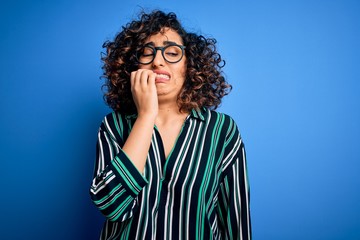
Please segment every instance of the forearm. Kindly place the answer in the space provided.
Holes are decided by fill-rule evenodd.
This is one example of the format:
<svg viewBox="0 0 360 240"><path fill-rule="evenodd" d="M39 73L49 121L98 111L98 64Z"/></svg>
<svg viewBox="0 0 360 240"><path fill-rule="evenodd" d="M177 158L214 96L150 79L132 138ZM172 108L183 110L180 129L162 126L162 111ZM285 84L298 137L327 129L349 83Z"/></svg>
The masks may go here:
<svg viewBox="0 0 360 240"><path fill-rule="evenodd" d="M139 116L135 122L131 131L122 149L127 155L131 160L134 165L140 173L143 173L146 161L146 160L150 145L153 131L155 121L155 117L145 115L147 116Z"/></svg>
<svg viewBox="0 0 360 240"><path fill-rule="evenodd" d="M137 198L143 187L147 184L147 180L142 176L129 158L120 147L123 143L123 128L119 132L116 126L124 126L125 120L120 116L117 120L114 113L105 118L99 130L96 154L96 160L94 170L94 176L90 190L91 199L99 210L111 221L123 221L131 217L138 207L137 202ZM118 120L124 123L115 122Z"/></svg>

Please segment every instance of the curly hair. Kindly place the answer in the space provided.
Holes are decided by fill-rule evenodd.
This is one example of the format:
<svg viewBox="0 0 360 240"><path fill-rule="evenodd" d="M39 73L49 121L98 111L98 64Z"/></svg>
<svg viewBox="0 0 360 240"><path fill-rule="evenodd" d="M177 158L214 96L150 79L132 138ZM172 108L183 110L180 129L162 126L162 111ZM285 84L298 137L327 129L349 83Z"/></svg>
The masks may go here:
<svg viewBox="0 0 360 240"><path fill-rule="evenodd" d="M136 107L132 97L130 82L130 76L131 72L137 70L139 65L134 54L142 47L148 37L163 31L166 28L170 28L179 34L183 41L185 46L186 64L186 79L181 91L178 96L177 101L180 111L185 112L189 112L193 109L205 107L215 109L220 105L221 99L231 91L232 86L226 82L221 69L225 64L220 55L216 49L216 40L213 38L206 38L201 35L186 32L177 18L176 14L171 12L167 14L159 10L148 13L141 12L139 20L135 20L122 27L122 31L118 33L113 41L107 41L103 44L103 48L106 48L106 53L101 58L104 64L102 67L105 81L103 87L107 88L104 94L104 99L109 107L118 112L126 114L132 114L136 113Z"/></svg>

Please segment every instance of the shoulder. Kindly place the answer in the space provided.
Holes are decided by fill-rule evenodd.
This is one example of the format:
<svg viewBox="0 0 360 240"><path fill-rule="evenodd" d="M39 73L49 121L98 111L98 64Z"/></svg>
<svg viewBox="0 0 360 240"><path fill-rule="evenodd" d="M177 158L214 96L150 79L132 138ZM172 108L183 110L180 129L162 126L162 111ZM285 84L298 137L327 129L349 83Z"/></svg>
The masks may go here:
<svg viewBox="0 0 360 240"><path fill-rule="evenodd" d="M125 127L125 126L129 125L130 120L136 116L130 115L122 114L114 111L107 114L103 119L101 123L101 128L109 129L111 130L116 129L118 130Z"/></svg>
<svg viewBox="0 0 360 240"><path fill-rule="evenodd" d="M99 130L102 133L107 135L111 138L119 143L121 143L123 139L127 137L130 131L133 120L136 116L123 114L116 112L111 112L104 117L101 123Z"/></svg>
<svg viewBox="0 0 360 240"><path fill-rule="evenodd" d="M214 117L221 118L225 119L229 121L234 121L232 117L229 115L228 114L213 110L210 110L208 109L206 110L211 117Z"/></svg>
<svg viewBox="0 0 360 240"><path fill-rule="evenodd" d="M219 121L223 122L225 124L229 124L237 126L236 125L236 123L234 119L229 115L225 113L220 112L213 110L206 109L207 113L208 114L204 114L208 117L213 119L217 119Z"/></svg>
<svg viewBox="0 0 360 240"><path fill-rule="evenodd" d="M102 125L112 125L115 121L119 121L118 119L120 118L116 115L119 115L115 112L111 112L106 115L105 116L102 121Z"/></svg>
<svg viewBox="0 0 360 240"><path fill-rule="evenodd" d="M228 114L212 110L207 110L208 112L207 117L213 119L209 121L212 126L220 129L224 132L226 133L226 137L239 137L241 138L239 129L237 124L235 120L229 115Z"/></svg>

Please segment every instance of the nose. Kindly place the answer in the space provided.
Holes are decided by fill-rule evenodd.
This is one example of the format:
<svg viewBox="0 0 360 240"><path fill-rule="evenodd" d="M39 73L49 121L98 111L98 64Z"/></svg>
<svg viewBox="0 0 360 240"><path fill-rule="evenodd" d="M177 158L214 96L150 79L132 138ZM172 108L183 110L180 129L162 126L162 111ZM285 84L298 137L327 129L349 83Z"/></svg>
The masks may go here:
<svg viewBox="0 0 360 240"><path fill-rule="evenodd" d="M159 65L163 66L165 61L165 59L163 58L161 49L156 49L155 54L155 56L152 64L154 65L152 66L161 66Z"/></svg>

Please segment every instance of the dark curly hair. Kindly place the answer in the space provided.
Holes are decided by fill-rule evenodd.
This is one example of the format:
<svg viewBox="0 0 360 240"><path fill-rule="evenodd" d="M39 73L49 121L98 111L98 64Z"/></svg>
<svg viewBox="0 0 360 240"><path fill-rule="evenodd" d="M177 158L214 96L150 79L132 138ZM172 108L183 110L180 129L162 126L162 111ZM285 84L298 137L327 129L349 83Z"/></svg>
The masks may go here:
<svg viewBox="0 0 360 240"><path fill-rule="evenodd" d="M134 20L123 27L121 32L116 35L114 41L106 41L102 46L107 50L101 59L104 64L102 68L105 81L104 87L106 88L104 99L109 106L115 111L126 114L132 114L136 113L136 108L132 96L130 82L130 73L138 69L138 63L136 59L135 54L141 47L149 36L156 34L164 30L164 28L170 28L179 34L183 41L185 46L186 64L186 79L177 101L180 111L186 112L203 107L215 109L220 105L222 97L228 94L231 90L232 86L226 82L221 69L225 64L215 47L216 41L214 38L206 38L203 36L186 32L179 22L175 13L167 13L157 10L149 14L141 12L139 20Z"/></svg>

